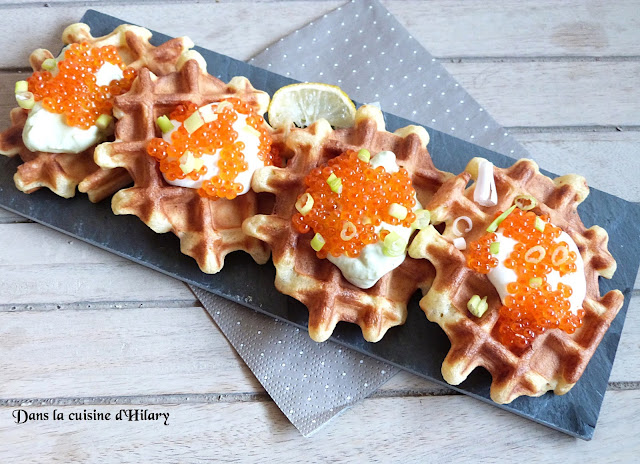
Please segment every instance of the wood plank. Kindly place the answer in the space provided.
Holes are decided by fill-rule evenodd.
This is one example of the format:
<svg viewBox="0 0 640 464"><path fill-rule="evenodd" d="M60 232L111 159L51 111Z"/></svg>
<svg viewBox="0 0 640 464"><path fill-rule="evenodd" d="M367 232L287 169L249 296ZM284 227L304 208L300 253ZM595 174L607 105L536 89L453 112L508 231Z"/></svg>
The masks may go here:
<svg viewBox="0 0 640 464"><path fill-rule="evenodd" d="M599 189L633 202L640 202L640 183L637 176L640 168L640 132L582 132L567 132L517 133L513 136L529 151L532 157L541 167L561 175L577 172L586 178L590 187Z"/></svg>
<svg viewBox="0 0 640 464"><path fill-rule="evenodd" d="M244 2L198 4L194 3L163 3L161 8L155 3L131 2L127 4L109 4L105 2L74 2L69 7L57 2L50 8L41 7L41 2L27 10L20 7L4 7L0 16L0 30L14 30L17 24L38 24L38 28L31 28L30 34L17 34L11 47L4 47L0 54L0 61L3 67L28 67L28 56L35 48L45 48L53 51L61 49L60 37L66 26L79 20L88 8L94 9L172 36L188 35L198 45L245 60L263 50L267 46L345 2L335 1L258 3ZM273 14L274 10L286 10L286 14Z"/></svg>
<svg viewBox="0 0 640 464"><path fill-rule="evenodd" d="M56 311L0 312L0 336L3 342L0 346L4 382L0 386L0 398L53 398L158 395L167 395L177 392L184 394L213 394L240 392L252 394L263 394L264 390L202 308L159 308L114 310L94 309ZM383 395L426 394L442 390L442 387L407 373L402 373L382 387ZM132 372L137 377L134 385L130 383Z"/></svg>
<svg viewBox="0 0 640 464"><path fill-rule="evenodd" d="M440 385L405 371L401 371L377 389L375 395L393 395L398 396L409 395L428 394L432 392L440 392L444 387L440 386Z"/></svg>
<svg viewBox="0 0 640 464"><path fill-rule="evenodd" d="M617 1L615 9L598 0L574 0L563 2L544 0L533 4L516 0L498 0L488 9L484 3L471 0L453 2L442 0L428 2L389 0L382 2L422 45L439 57L510 56L639 56L640 48L636 33L640 25L637 12L640 5L637 0ZM41 47L56 50L60 47L58 39L65 25L78 20L88 7L172 35L189 35L198 44L245 60L259 52L268 44L341 5L345 1L289 1L245 2L225 1L202 4L186 3L164 4L160 10L154 2L137 0L124 4L110 5L98 0L79 3L73 0L49 2L50 8L43 8L38 0L30 0L28 20L40 25L28 35L16 36L14 45L0 52L1 63L9 67L24 66L29 51ZM0 16L0 26L5 30L25 22L24 7L0 2L4 14ZM286 11L286 14L274 14L273 11ZM178 16L184 21L174 21Z"/></svg>
<svg viewBox="0 0 640 464"><path fill-rule="evenodd" d="M0 398L36 398L165 395L173 393L209 394L234 392L263 393L262 388L202 308L194 307L179 308L157 307L156 308L100 309L0 312L0 356L4 380L0 385ZM640 355L637 349L637 341L640 336L640 298L634 298L630 308L610 382L640 382ZM398 396L431 394L442 391L442 387L409 374L403 374L384 385L381 394ZM135 374L135 382L130 381Z"/></svg>
<svg viewBox="0 0 640 464"><path fill-rule="evenodd" d="M0 384L0 398L39 398L116 396L205 393L263 392L261 386L227 342L202 308L150 308L114 310L46 311L0 312L0 354L3 380Z"/></svg>
<svg viewBox="0 0 640 464"><path fill-rule="evenodd" d="M500 0L491 2L490 9L484 3L471 0L451 2L443 0L426 2L420 1L388 1L382 2L414 36L423 45L433 54L440 57L499 56L597 56L616 55L627 56L640 54L640 43L637 36L640 20L637 14L640 4L635 0L616 2L615 6L595 0L572 0L559 2L552 0L525 2L517 0Z"/></svg>
<svg viewBox="0 0 640 464"><path fill-rule="evenodd" d="M24 222L28 221L28 220L21 216L4 209L0 205L0 223L11 223Z"/></svg>
<svg viewBox="0 0 640 464"><path fill-rule="evenodd" d="M37 224L26 223L22 224L0 224L0 233L3 237L3 246L0 250L0 269L3 275L3 284L0 288L0 305L21 306L48 303L62 305L70 303L95 302L139 302L143 304L156 301L182 300L196 302L193 294L183 283L107 252Z"/></svg>
<svg viewBox="0 0 640 464"><path fill-rule="evenodd" d="M640 86L640 61L620 62L591 62L561 61L557 62L530 62L442 63L445 67L472 96L503 126L574 126L607 125L613 126L640 125L640 114L637 110L637 90Z"/></svg>
<svg viewBox="0 0 640 464"><path fill-rule="evenodd" d="M635 296L631 298L624 325L609 382L640 382L640 354L638 348L638 340L640 340L640 296Z"/></svg>
<svg viewBox="0 0 640 464"><path fill-rule="evenodd" d="M311 455L315 462L417 462L491 462L498 456L506 460L539 455L541 449L553 450L554 458L566 462L578 462L583 454L597 461L633 462L640 451L640 443L636 429L630 426L640 413L640 391L613 391L606 394L595 438L589 442L583 442L467 397L383 398L365 400L334 420L310 438L303 439L272 402L249 402L166 405L94 405L0 407L0 436L8 449L2 457L8 461L30 460L35 456L44 461L103 462L105 456L118 462L152 461L172 462L197 461L235 462L239 459L270 463L276 455L281 462L307 461ZM154 413L169 413L168 426L162 421L131 422L114 420L120 409L145 409ZM19 424L13 423L12 412L15 408L31 412L62 412L66 419L35 421ZM85 410L111 414L111 420L84 422L69 420L69 413L81 413Z"/></svg>

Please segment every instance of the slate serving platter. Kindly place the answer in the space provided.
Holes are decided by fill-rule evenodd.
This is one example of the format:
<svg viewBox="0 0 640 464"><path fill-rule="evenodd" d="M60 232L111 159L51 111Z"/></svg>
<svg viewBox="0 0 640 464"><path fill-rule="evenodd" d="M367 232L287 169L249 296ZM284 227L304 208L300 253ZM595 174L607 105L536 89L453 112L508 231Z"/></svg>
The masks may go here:
<svg viewBox="0 0 640 464"><path fill-rule="evenodd" d="M497 405L489 399L490 376L484 369L478 369L462 384L456 387L449 386L441 377L440 366L450 347L447 337L437 325L428 322L418 305L420 294L415 294L409 305L408 317L405 325L391 329L379 343L365 342L358 326L340 322L335 331L332 340L430 380L573 436L587 440L592 438L615 356L640 260L640 206L592 188L589 197L579 208L580 216L587 227L597 224L605 228L610 236L609 249L619 266L612 280L601 279L601 293L617 288L625 294L624 304L576 386L567 395L559 396L549 393L537 398L520 397L508 405ZM13 174L20 163L19 159L0 157L0 206L47 226L223 297L306 329L308 314L306 308L297 301L276 291L274 286L275 270L270 263L259 267L247 254L237 252L227 256L223 271L215 275L208 275L201 272L193 259L180 253L178 239L171 234L156 234L136 217L112 215L109 199L94 205L81 193L72 199L62 199L44 188L28 196L18 191L13 184ZM507 167L514 163L513 159L427 127L431 140L428 147L437 168L455 173L461 172L472 157L479 156L489 159L498 167ZM236 75L246 76L254 86L272 95L279 88L295 81L214 52L195 47L207 60L209 72L226 82ZM89 25L94 36L107 34L124 21L89 9L80 21ZM386 112L385 118L390 131L413 123ZM157 45L169 39L166 35L154 32L152 42ZM546 171L541 171L552 177L556 176Z"/></svg>

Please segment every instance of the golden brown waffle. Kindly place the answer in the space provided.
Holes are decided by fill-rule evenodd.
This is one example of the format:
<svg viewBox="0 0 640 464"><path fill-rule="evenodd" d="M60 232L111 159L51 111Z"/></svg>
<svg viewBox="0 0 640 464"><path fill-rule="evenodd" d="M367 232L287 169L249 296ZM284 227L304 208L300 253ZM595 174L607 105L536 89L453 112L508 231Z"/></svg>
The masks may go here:
<svg viewBox="0 0 640 464"><path fill-rule="evenodd" d="M115 214L131 214L137 216L157 233L172 232L180 238L182 253L194 257L203 272L216 273L223 267L225 255L236 250L245 250L260 264L268 261L269 251L266 244L244 234L241 227L243 220L267 209L262 204L270 198L251 191L232 200L223 199L215 200L199 196L196 189L169 185L164 179L155 160L147 154L146 148L150 140L161 135L155 124L157 117L170 113L178 104L189 102L202 105L234 96L250 104L262 115L268 106L269 98L266 93L254 89L245 77L236 77L226 84L203 71L194 59L186 63L180 71L158 78L145 68L141 70L130 91L116 98L113 112L117 119L115 142L101 144L96 148L95 162L105 169L125 168L134 181L133 187L121 190L114 195L111 205Z"/></svg>
<svg viewBox="0 0 640 464"><path fill-rule="evenodd" d="M607 249L608 237L606 231L597 226L586 229L577 213L577 206L589 195L585 179L576 175L566 175L553 180L541 174L536 163L530 160L520 160L508 169L493 168L499 203L494 207L482 207L473 201L474 184L466 188L470 179L477 179L479 158L474 158L463 173L445 183L427 207L431 212L432 224L445 224L442 236L431 226L421 231L411 245L409 252L413 258L427 258L436 268L435 281L420 303L429 320L440 324L451 341L451 348L442 366L443 377L449 384L460 385L477 366L485 367L492 374L491 397L496 403L509 403L521 395L538 396L550 390L563 395L577 382L598 344L622 305L624 296L617 289L600 297L598 276L611 278L617 265ZM451 244L455 236L452 224L457 217L466 216L472 220L473 229L464 236L468 243L478 239L499 212L508 209L517 195L533 195L539 202L533 212L550 216L550 222L568 233L576 243L584 261L587 286L587 293L583 307L586 313L583 325L572 336L558 329L548 330L536 338L529 349L518 355L501 344L495 335L501 302L497 292L486 275L478 273L467 267L465 254ZM475 294L488 297L489 310L480 318L473 316L467 309L467 302Z"/></svg>
<svg viewBox="0 0 640 464"><path fill-rule="evenodd" d="M283 156L288 159L286 168L268 167L255 171L252 184L253 189L260 192L269 192L277 195L273 215L260 215L245 221L243 228L247 234L270 243L277 273L275 284L278 290L301 301L309 309L309 334L315 341L323 341L329 338L339 320L359 324L366 340L374 342L380 340L389 328L404 323L407 315L406 304L416 289L428 287L434 274L433 267L426 261L407 258L402 265L384 276L371 289L363 290L353 285L343 278L341 271L328 260L317 258L309 243L314 233L300 234L292 227L295 200L305 191L304 178L310 171L347 150L369 149L372 156L381 151L390 150L396 154L398 164L408 170L419 201L425 205L450 174L436 170L426 148L429 137L424 127L409 126L392 133L386 132L382 113L376 108L364 105L356 112L356 122L353 128L333 130L325 120L321 120L306 129L292 129L286 139L286 148Z"/></svg>
<svg viewBox="0 0 640 464"><path fill-rule="evenodd" d="M20 155L23 162L18 168L14 180L17 188L26 193L30 193L42 187L48 188L55 193L66 198L74 196L77 185L81 192L87 193L91 201L97 202L130 183L131 179L126 171L122 169L107 171L99 169L93 160L93 147L77 154L61 153L32 152L25 147L22 138L22 133L29 111L16 107L10 113L11 127L0 134L0 153L9 156ZM86 42L96 47L111 45L116 47L125 64L136 69L147 67L157 74L166 74L173 71L188 58L201 58L196 52L189 50L194 44L186 37L171 40L157 48L149 43L151 32L138 26L121 25L109 34L101 37L93 37L88 26L82 23L76 23L67 27L63 33L62 38L65 44ZM47 50L37 49L30 56L30 64L34 71L42 71L42 64L46 59L53 58L53 54Z"/></svg>

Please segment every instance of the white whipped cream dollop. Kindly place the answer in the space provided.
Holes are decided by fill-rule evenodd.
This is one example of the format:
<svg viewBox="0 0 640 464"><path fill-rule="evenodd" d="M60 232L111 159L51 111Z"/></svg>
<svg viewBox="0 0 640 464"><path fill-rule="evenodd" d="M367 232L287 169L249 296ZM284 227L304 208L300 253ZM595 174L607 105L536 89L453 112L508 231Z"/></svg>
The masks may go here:
<svg viewBox="0 0 640 464"><path fill-rule="evenodd" d="M50 112L43 108L40 103L36 103L29 113L22 134L24 144L32 152L40 151L54 153L79 153L104 140L112 133L112 128L103 131L94 125L88 128L84 129L66 124L64 115ZM107 85L114 79L118 80L123 78L122 70L117 66L106 62L95 74L98 85Z"/></svg>
<svg viewBox="0 0 640 464"><path fill-rule="evenodd" d="M371 288L384 275L401 265L406 257L406 252L394 257L387 256L383 252L383 241L367 245L361 250L359 257L350 257L343 255L335 257L330 254L326 258L339 268L347 281L360 288L365 289ZM388 151L383 151L372 157L369 162L373 168L381 166L389 173L393 173L399 170L394 152ZM399 234L407 243L415 229L411 227L405 227L401 225L393 225L383 222L375 228L376 233L383 229ZM416 199L416 204L412 210L415 211L423 207Z"/></svg>
<svg viewBox="0 0 640 464"><path fill-rule="evenodd" d="M120 67L109 62L105 62L95 74L96 80L96 84L99 86L109 85L113 80L120 80L124 78L124 75Z"/></svg>
<svg viewBox="0 0 640 464"><path fill-rule="evenodd" d="M233 123L232 127L238 134L236 141L243 142L245 146L243 152L245 161L248 165L248 169L238 174L235 181L243 186L243 190L238 195L246 194L249 191L253 174L256 170L265 166L265 164L258 156L260 148L260 140L254 129L246 123L247 116L237 112L237 120ZM203 181L210 179L219 173L218 162L220 158L220 150L216 150L213 154L204 154L200 157L207 169L207 173L195 181L187 177L183 179L169 180L165 177L165 179L169 184L177 186L197 189L202 186ZM170 120L174 127L172 130L163 134L163 138L166 142L171 143L171 135L183 124L175 120ZM211 107L215 111L218 103L213 103L199 108Z"/></svg>
<svg viewBox="0 0 640 464"><path fill-rule="evenodd" d="M96 125L86 129L67 125L63 115L50 112L43 108L41 104L36 103L30 111L23 130L23 142L28 149L33 152L38 151L56 153L79 153L102 140L106 136Z"/></svg>
<svg viewBox="0 0 640 464"><path fill-rule="evenodd" d="M559 271L553 270L546 276L547 281L551 286L553 291L557 290L558 284L562 283L571 287L573 291L569 299L571 306L571 310L574 314L581 308L586 295L586 281L584 271L584 264L577 246L573 240L566 232L562 231L559 237L554 240L554 242L566 242L569 250L575 252L577 256L576 261L576 271L565 275L561 277ZM498 260L498 265L489 271L488 278L498 292L503 304L509 293L507 290L507 284L517 281L516 273L511 269L506 268L504 263L511 253L518 242L512 238L506 237L499 230L495 232L497 237L496 241L500 243L499 252L496 256Z"/></svg>

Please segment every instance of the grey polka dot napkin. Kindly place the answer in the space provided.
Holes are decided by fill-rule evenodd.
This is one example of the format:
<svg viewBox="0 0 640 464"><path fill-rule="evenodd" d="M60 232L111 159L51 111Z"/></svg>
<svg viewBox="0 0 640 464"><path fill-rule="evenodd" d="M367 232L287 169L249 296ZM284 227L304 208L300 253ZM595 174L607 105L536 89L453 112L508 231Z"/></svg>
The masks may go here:
<svg viewBox="0 0 640 464"><path fill-rule="evenodd" d="M191 287L218 326L283 413L304 436L309 436L337 414L366 397L395 374L398 369L376 360L330 342L319 344L310 339L308 333L290 325L254 311L195 287Z"/></svg>
<svg viewBox="0 0 640 464"><path fill-rule="evenodd" d="M482 146L515 157L527 156L527 152L496 123L489 115L408 32L378 1L357 0L350 2L284 38L250 60L251 64L303 81L331 83L342 87L355 101L378 102L384 110ZM303 435L308 436L347 407L366 397L397 372L396 368L330 342L318 344L296 328L192 287L217 324L282 411Z"/></svg>

